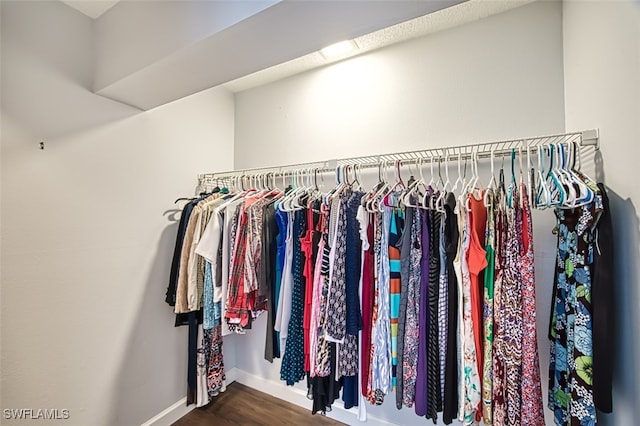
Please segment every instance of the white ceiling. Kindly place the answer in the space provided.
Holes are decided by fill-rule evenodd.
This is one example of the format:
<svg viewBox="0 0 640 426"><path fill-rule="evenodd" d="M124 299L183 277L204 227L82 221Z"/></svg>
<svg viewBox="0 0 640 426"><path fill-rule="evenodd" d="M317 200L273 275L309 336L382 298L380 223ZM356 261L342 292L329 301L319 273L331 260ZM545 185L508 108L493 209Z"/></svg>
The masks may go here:
<svg viewBox="0 0 640 426"><path fill-rule="evenodd" d="M375 50L398 43L441 31L460 25L474 21L531 3L536 0L511 0L505 1L483 0L469 0L452 6L363 35L354 39L358 48L343 56L333 59L327 59L317 51L230 81L223 85L232 92L239 92L275 81L334 62Z"/></svg>
<svg viewBox="0 0 640 426"><path fill-rule="evenodd" d="M317 52L320 48L343 39L354 39L360 48L352 54L360 54L506 11L535 0L395 0L391 1L271 0L127 0L0 1L2 8L2 78L14 84L3 85L3 108L7 99L14 99L11 116L34 130L38 137L49 138L92 127L137 113L141 109L149 109L209 88L223 85L235 93L331 63ZM110 70L104 65L119 65L102 86L96 85L96 76ZM64 96L67 107L60 109L59 102ZM85 15L76 12L75 6L80 7ZM229 22L220 19L232 17Z"/></svg>
<svg viewBox="0 0 640 426"><path fill-rule="evenodd" d="M64 3L90 17L91 18L96 19L121 0L60 0Z"/></svg>
<svg viewBox="0 0 640 426"><path fill-rule="evenodd" d="M97 19L94 26L96 54L94 89L98 94L144 110L150 109L189 95L278 65L315 52L328 45L346 39L353 39L462 3L467 0L439 0L435 1L411 0L375 1L287 0L220 0L215 2L199 1L122 1L106 14ZM217 19L223 19L237 9L239 4L243 7L231 23L216 27L210 23ZM248 8L252 3L267 4L266 8ZM496 0L483 0L495 4Z"/></svg>
<svg viewBox="0 0 640 426"><path fill-rule="evenodd" d="M521 6L535 0L396 0L392 1L264 0L212 0L206 1L172 0L123 1L117 0L59 0L94 19L94 43L97 61L94 65L94 93L143 110L147 110L208 88L223 85L233 92L242 91L346 58L328 60L319 54L319 49L338 40L354 39L359 48L348 56L354 56L483 18ZM237 19L216 27L224 17L233 16ZM252 3L265 6L254 10Z"/></svg>

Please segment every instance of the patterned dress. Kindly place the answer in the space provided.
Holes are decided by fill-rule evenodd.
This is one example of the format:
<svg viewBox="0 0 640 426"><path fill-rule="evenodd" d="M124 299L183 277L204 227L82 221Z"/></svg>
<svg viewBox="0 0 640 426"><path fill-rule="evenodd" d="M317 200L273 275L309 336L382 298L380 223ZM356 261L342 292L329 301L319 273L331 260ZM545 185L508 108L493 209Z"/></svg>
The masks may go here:
<svg viewBox="0 0 640 426"><path fill-rule="evenodd" d="M505 195L504 190L497 194L494 203L497 207L495 214L495 251L494 296L494 339L492 353L492 374L493 378L492 389L492 402L493 410L492 419L494 426L506 425L506 403L505 390L506 386L505 365L505 349L503 344L506 338L507 331L503 324L504 307L503 302L503 279L506 267L506 227L506 216Z"/></svg>
<svg viewBox="0 0 640 426"><path fill-rule="evenodd" d="M438 337L438 303L440 260L440 244L439 240L440 236L441 212L429 211L429 250L430 254L429 259L429 324L427 344L427 392L428 396L427 403L427 418L437 421L437 412L442 410L442 397L440 377L440 367Z"/></svg>
<svg viewBox="0 0 640 426"><path fill-rule="evenodd" d="M404 226L404 211L395 208L391 215L388 242L389 269L390 273L389 284L389 291L390 297L389 302L390 306L391 348L391 359L392 367L391 372L392 376L392 390L396 390L398 377L397 373L398 359L398 322L400 314L401 271L401 256L400 249L397 247L400 241Z"/></svg>
<svg viewBox="0 0 640 426"><path fill-rule="evenodd" d="M391 344L390 321L390 287L389 252L388 250L389 232L392 213L392 208L385 206L381 219L379 254L379 258L375 261L379 268L379 274L377 278L378 300L377 308L378 312L375 325L374 356L372 368L373 379L372 386L376 393L376 403L382 403L383 396L391 392Z"/></svg>
<svg viewBox="0 0 640 426"><path fill-rule="evenodd" d="M602 200L599 194L594 203L571 210L556 209L558 241L558 250L550 331L550 362L548 403L550 409L554 411L554 420L557 425L587 426L596 424L596 415L593 397L593 358L592 335L591 266L593 261L594 239L592 231L602 207Z"/></svg>
<svg viewBox="0 0 640 426"><path fill-rule="evenodd" d="M519 250L519 229L521 229L521 209L510 208L507 212L508 226L506 236L507 240L506 249L506 267L503 282L502 302L503 310L502 323L504 327L506 337L503 343L504 350L503 354L505 365L505 375L506 379L505 394L507 424L516 426L521 424L520 412L521 396L520 384L522 367L522 339L523 335L522 298L522 280L520 272ZM518 204L519 200L514 200L514 204Z"/></svg>
<svg viewBox="0 0 640 426"><path fill-rule="evenodd" d="M416 380L418 364L419 328L420 306L421 295L420 292L420 265L422 256L421 241L422 237L421 232L421 219L420 212L415 211L411 218L410 233L412 242L409 258L409 272L407 292L407 304L405 324L405 339L403 347L403 355L402 360L403 366L402 370L404 378L402 398L404 406L412 407L416 393Z"/></svg>
<svg viewBox="0 0 640 426"><path fill-rule="evenodd" d="M305 375L304 368L304 345L303 322L304 296L304 287L305 285L303 273L304 264L305 260L301 248L301 244L300 237L306 227L306 212L302 210L295 212L294 228L294 236L293 281L291 315L288 326L287 341L281 367L281 380L283 380L290 386L303 379Z"/></svg>
<svg viewBox="0 0 640 426"><path fill-rule="evenodd" d="M522 396L521 418L523 425L544 426L544 415L543 408L536 326L536 308L534 262L532 220L526 188L523 183L521 192L523 196L522 223L521 235L522 239L521 250L521 262L523 321L522 362L521 392Z"/></svg>
<svg viewBox="0 0 640 426"><path fill-rule="evenodd" d="M467 425L478 424L475 420L478 404L481 399L480 378L477 366L477 358L472 315L471 280L467 258L471 237L471 222L467 220L463 232L461 252L461 264L463 299L463 317L464 327L463 346L464 350L463 354L464 404L463 424Z"/></svg>
<svg viewBox="0 0 640 426"><path fill-rule="evenodd" d="M494 321L493 313L494 305L494 284L495 262L495 230L494 199L493 192L488 190L487 223L486 240L485 247L487 263L484 275L484 291L483 320L484 342L483 371L481 372L482 384L482 415L485 425L492 425L492 387L493 383L492 370L493 329Z"/></svg>

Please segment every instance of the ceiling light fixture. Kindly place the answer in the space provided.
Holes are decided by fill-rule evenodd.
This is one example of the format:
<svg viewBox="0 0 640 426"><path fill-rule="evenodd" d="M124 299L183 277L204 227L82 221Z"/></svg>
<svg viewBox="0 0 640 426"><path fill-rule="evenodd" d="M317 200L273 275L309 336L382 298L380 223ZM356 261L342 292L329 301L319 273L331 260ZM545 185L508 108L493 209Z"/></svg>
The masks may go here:
<svg viewBox="0 0 640 426"><path fill-rule="evenodd" d="M354 40L346 40L344 41L338 42L321 49L320 52L325 59L335 59L341 57L345 57L354 50L358 48Z"/></svg>

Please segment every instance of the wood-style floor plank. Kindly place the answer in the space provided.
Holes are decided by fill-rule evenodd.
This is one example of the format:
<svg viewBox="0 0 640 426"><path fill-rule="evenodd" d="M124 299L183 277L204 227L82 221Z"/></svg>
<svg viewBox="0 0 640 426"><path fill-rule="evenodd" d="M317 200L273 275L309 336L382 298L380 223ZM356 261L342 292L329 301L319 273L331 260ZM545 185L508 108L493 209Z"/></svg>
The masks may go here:
<svg viewBox="0 0 640 426"><path fill-rule="evenodd" d="M270 426L276 424L280 426L317 425L344 425L338 421L319 415L311 415L310 409L305 409L277 398L235 382L228 386L227 390L212 400L210 404L204 407L195 409L173 424L173 426L207 426L215 424L217 426Z"/></svg>

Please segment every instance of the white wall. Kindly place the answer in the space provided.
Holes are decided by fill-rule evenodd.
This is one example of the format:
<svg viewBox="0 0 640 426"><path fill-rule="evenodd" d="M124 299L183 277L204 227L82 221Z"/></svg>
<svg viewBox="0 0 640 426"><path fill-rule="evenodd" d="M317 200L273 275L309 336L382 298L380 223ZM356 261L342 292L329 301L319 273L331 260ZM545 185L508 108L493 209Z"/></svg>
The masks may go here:
<svg viewBox="0 0 640 426"><path fill-rule="evenodd" d="M5 0L1 2L2 8L2 100L3 111L22 123L42 138L50 138L86 129L139 113L137 109L94 95L91 91L93 76L92 19L58 1L15 1ZM64 98L64 105L59 101Z"/></svg>
<svg viewBox="0 0 640 426"><path fill-rule="evenodd" d="M69 425L139 425L186 396L186 328L174 328L172 310L164 301L177 225L171 218L175 198L194 194L197 172L231 168L233 156L233 95L223 89L211 89L145 113L115 120L109 114L113 109L99 97L88 93L80 99L74 95L86 90L78 78L62 73L54 60L62 55L72 60L85 53L69 44L74 37L86 35L82 15L58 2L2 3L2 29L2 154L1 269L2 289L1 312L2 337L1 358L2 408L65 408L71 411ZM102 118L100 124L86 122L82 115L57 129L57 137L45 137L45 150L37 148L43 134L39 115L28 117L17 106L27 105L39 111L42 102L50 106L49 114L86 109L86 114ZM27 89L35 72L55 83L54 90L31 94ZM58 6L55 17L59 25L39 26L44 12ZM1 419L2 424L32 424L24 421ZM49 32L54 30L65 34L54 38ZM23 36L27 30L33 31L27 42ZM11 73L6 77L4 68L11 66Z"/></svg>
<svg viewBox="0 0 640 426"><path fill-rule="evenodd" d="M616 331L615 338L613 414L600 417L602 425L617 425L636 424L640 415L640 367L638 355L640 351L640 292L638 285L640 281L640 228L637 209L640 202L640 191L635 174L640 156L640 52L640 3L636 1L606 1L594 2L566 1L563 5L563 15L566 123L567 129L578 129L584 126L600 127L602 157L598 159L599 179L603 179L609 189L614 230L615 254L615 321Z"/></svg>
<svg viewBox="0 0 640 426"><path fill-rule="evenodd" d="M392 47L244 92L236 94L236 167L246 167L369 154L484 141L558 131L564 129L560 2L543 2Z"/></svg>
<svg viewBox="0 0 640 426"><path fill-rule="evenodd" d="M238 1L128 1L119 3L94 21L95 39L94 47L95 59L95 75L94 88L98 91L129 75L145 68L185 47L192 45L237 23L273 5L280 0Z"/></svg>
<svg viewBox="0 0 640 426"><path fill-rule="evenodd" d="M560 2L538 2L499 15L372 53L241 93L236 96L235 168L265 166L496 140L524 136L532 136L564 131L563 51L562 46L562 7ZM553 214L547 211L535 214L535 234L541 362L545 387L548 362L548 345L546 337L554 261ZM262 359L265 319L261 318L248 336L237 336L238 368L276 384L279 380L279 361L271 365ZM397 411L393 402L388 401L381 407L369 407L369 414L397 425L423 424L425 420L416 416L411 408ZM552 423L551 413L547 411L547 422Z"/></svg>

